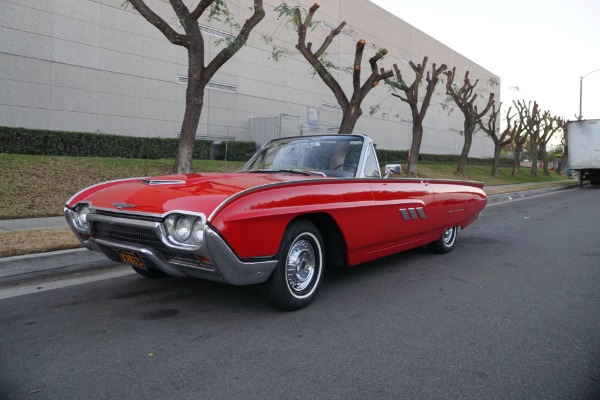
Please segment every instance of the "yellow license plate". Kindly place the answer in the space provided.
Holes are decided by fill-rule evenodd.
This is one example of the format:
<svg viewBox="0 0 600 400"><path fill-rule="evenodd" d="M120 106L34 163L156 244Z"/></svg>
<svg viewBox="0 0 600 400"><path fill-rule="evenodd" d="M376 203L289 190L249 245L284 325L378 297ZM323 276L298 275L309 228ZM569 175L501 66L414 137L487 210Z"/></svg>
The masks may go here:
<svg viewBox="0 0 600 400"><path fill-rule="evenodd" d="M125 250L119 250L118 253L123 263L129 264L135 267L143 269L146 269L145 265L140 257L137 253Z"/></svg>

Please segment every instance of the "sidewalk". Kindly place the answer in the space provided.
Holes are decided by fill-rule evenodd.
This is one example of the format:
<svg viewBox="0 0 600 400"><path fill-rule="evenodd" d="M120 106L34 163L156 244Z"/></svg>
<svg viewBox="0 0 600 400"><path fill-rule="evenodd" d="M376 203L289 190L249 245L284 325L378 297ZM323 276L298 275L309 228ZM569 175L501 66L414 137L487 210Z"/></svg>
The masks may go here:
<svg viewBox="0 0 600 400"><path fill-rule="evenodd" d="M18 219L0 220L0 233L31 230L38 229L47 229L68 227L67 221L63 215L58 217L31 218L27 219Z"/></svg>
<svg viewBox="0 0 600 400"><path fill-rule="evenodd" d="M529 197L545 193L575 188L579 186L578 180L566 180L564 181L560 181L536 183L529 183L489 186L483 187L488 197L488 202L489 204L512 199Z"/></svg>
<svg viewBox="0 0 600 400"><path fill-rule="evenodd" d="M106 258L103 254L81 248L77 249L57 251L37 254L0 258L0 285L11 284L26 280L47 276L82 271L90 269L111 267L118 264ZM578 181L562 181L558 182L506 185L484 187L485 192L488 196L488 204L533 196L554 191L574 188L578 186ZM60 228L68 226L64 216L56 217L4 220L0 220L0 233L30 230Z"/></svg>

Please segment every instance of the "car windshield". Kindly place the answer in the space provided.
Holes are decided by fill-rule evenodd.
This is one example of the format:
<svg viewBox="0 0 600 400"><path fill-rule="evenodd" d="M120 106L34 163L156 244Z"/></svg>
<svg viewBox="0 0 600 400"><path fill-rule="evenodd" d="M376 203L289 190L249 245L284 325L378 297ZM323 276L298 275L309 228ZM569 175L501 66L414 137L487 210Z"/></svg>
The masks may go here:
<svg viewBox="0 0 600 400"><path fill-rule="evenodd" d="M278 172L315 173L327 176L346 177L355 177L357 170L363 145L363 138L359 136L333 136L298 137L288 138L272 141L260 149L244 167L243 171L254 172Z"/></svg>

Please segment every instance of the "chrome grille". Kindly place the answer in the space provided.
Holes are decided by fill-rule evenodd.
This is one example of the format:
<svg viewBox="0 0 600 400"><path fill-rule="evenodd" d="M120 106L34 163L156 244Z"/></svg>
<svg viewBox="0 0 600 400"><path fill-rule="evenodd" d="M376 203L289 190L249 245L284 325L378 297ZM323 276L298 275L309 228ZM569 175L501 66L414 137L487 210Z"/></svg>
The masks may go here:
<svg viewBox="0 0 600 400"><path fill-rule="evenodd" d="M172 260L182 261L195 264L199 264L198 258L193 255L182 253L170 248L164 244L153 229L128 226L127 225L107 223L106 222L94 221L93 224L96 237L104 239L111 239L131 243L139 244L145 247L150 247L156 249L165 257Z"/></svg>

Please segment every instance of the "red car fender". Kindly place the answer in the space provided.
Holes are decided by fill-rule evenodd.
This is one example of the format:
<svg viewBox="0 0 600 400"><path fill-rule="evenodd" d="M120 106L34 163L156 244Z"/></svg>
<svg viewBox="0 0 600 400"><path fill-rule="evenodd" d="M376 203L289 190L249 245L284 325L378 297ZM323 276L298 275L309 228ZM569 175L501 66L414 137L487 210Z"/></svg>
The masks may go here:
<svg viewBox="0 0 600 400"><path fill-rule="evenodd" d="M483 187L483 183L459 181L455 182L449 181L438 180L431 182L434 192L434 201L433 205L440 219L439 223L440 231L455 226L466 227L476 220L487 203L487 199ZM460 185L460 191L456 190Z"/></svg>
<svg viewBox="0 0 600 400"><path fill-rule="evenodd" d="M292 220L300 216L321 213L328 214L338 224L348 248L355 249L367 246L372 236L372 225L368 223L370 214L373 210L373 196L368 181L356 179L321 179L312 181L288 182L249 190L229 199L216 210L209 218L209 222L222 236L241 259L274 256L278 251L285 229Z"/></svg>

